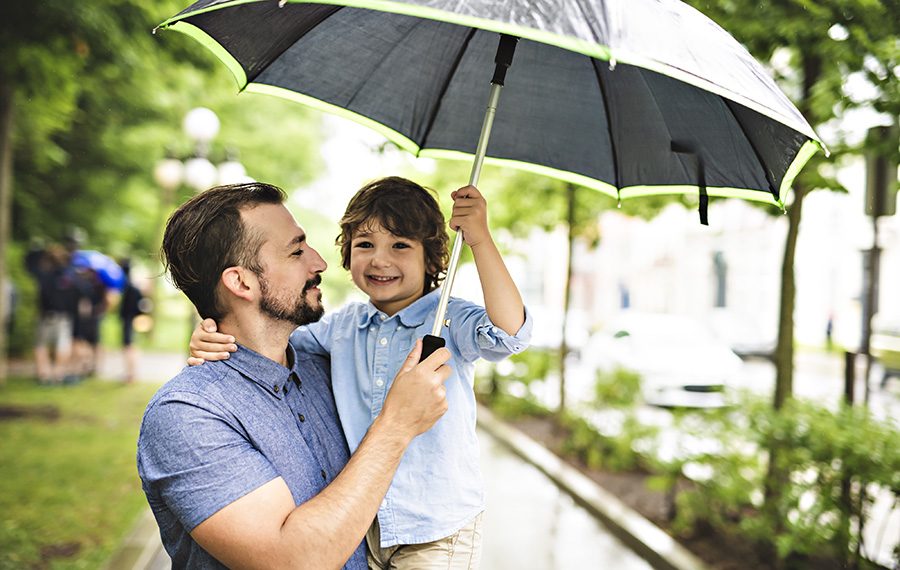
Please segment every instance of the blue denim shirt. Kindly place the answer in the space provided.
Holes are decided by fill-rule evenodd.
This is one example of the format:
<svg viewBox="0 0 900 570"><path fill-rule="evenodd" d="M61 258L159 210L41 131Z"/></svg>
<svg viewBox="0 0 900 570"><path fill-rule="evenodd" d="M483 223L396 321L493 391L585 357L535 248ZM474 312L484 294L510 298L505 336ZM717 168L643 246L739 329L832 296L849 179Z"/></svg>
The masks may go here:
<svg viewBox="0 0 900 570"><path fill-rule="evenodd" d="M491 324L484 307L451 296L448 306L449 328L442 331L451 354L451 377L445 381L449 410L432 429L414 439L406 451L378 513L382 547L429 542L452 535L484 509L484 496L479 464L479 450L476 438L476 407L473 389L474 363L480 357L494 362L525 349L531 338L532 320L526 310L526 321L514 337ZM390 386L416 340L431 332L441 291L435 290L389 318L370 303L354 303L328 313L318 322L296 329L290 341L298 350L330 356L335 401L351 453L355 451L372 422L380 412Z"/></svg>
<svg viewBox="0 0 900 570"><path fill-rule="evenodd" d="M188 533L222 508L277 477L283 477L298 506L316 495L339 474L349 457L333 401L326 359L288 349L288 361L294 363L289 369L240 345L228 360L186 368L153 396L145 412L138 442L137 465L145 493L159 525L163 543L173 562L173 569L214 569L226 568L195 543ZM367 568L365 548L362 542L344 568L362 570Z"/></svg>

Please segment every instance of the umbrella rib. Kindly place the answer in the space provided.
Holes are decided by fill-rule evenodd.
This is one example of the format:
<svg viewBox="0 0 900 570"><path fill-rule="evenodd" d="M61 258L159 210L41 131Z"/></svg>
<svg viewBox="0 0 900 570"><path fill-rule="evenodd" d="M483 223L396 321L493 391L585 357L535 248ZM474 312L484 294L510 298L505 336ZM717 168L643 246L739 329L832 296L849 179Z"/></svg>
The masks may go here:
<svg viewBox="0 0 900 570"><path fill-rule="evenodd" d="M775 201L778 202L780 198L778 189L776 187L775 182L758 149L751 137L747 136L745 138L753 151L759 164L762 169L769 187L769 191L772 195ZM727 108L738 125L740 125L743 131L743 125L731 106L737 104L736 103L727 98L723 98Z"/></svg>
<svg viewBox="0 0 900 570"><path fill-rule="evenodd" d="M443 99L460 64L463 56L466 52L471 41L478 30L471 27L466 37L459 52L454 60L449 72L446 76L444 83L441 87L439 95L437 99L439 103L429 118L428 124L425 127L419 148L426 148L429 135L436 120L440 107L440 103Z"/></svg>
<svg viewBox="0 0 900 570"><path fill-rule="evenodd" d="M614 174L614 179L618 198L621 199L621 184L619 162L617 154L617 149L614 141L612 120L608 95L598 66L602 61L591 56L594 71L603 100L603 107L607 122L607 130L610 140L610 149L612 157Z"/></svg>

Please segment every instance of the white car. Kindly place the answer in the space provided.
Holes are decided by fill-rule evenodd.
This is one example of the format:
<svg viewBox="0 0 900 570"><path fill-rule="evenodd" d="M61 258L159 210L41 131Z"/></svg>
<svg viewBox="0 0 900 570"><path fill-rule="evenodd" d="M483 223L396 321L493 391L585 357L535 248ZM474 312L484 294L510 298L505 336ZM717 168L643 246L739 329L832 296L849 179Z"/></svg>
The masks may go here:
<svg viewBox="0 0 900 570"><path fill-rule="evenodd" d="M605 323L602 329L593 335L582 353L582 363L592 370L614 371L617 367L633 371L642 376L642 390L646 404L669 408L719 407L725 405L724 391L740 372L742 361L725 342L717 338L701 323L691 318L665 314L653 314L624 311Z"/></svg>

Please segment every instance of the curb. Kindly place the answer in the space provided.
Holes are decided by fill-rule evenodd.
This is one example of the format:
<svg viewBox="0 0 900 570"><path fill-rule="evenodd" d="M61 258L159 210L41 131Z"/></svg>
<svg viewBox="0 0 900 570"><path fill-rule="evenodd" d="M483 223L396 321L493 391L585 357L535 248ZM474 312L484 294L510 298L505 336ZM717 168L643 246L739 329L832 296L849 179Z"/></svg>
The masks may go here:
<svg viewBox="0 0 900 570"><path fill-rule="evenodd" d="M705 563L659 528L580 472L563 461L543 446L520 431L499 420L485 407L479 404L477 416L479 426L524 460L532 464L550 478L561 489L570 495L577 503L603 522L614 535L657 570L710 570Z"/></svg>
<svg viewBox="0 0 900 570"><path fill-rule="evenodd" d="M148 507L144 511L134 527L129 537L121 544L105 566L103 570L145 570L150 568L154 560L163 550L158 527L152 512Z"/></svg>

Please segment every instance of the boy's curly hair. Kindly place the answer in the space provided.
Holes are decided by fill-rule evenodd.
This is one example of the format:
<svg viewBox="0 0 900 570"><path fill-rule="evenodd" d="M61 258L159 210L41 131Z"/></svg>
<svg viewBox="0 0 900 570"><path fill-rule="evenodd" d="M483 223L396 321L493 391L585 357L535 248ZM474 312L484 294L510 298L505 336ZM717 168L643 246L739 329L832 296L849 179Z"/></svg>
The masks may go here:
<svg viewBox="0 0 900 570"><path fill-rule="evenodd" d="M426 273L423 295L438 287L444 278L449 260L448 243L449 239L444 218L432 190L427 189L412 181L399 177L386 177L370 182L360 189L350 201L340 222L341 232L336 239L336 244L341 248L342 267L349 271L352 235L360 228L371 222L377 222L386 230L397 236L422 242L424 248Z"/></svg>

